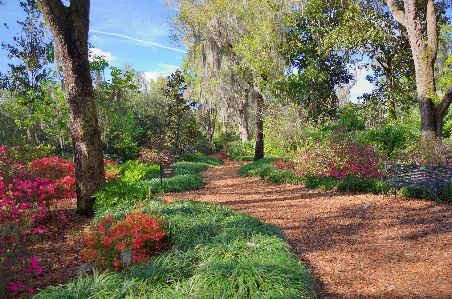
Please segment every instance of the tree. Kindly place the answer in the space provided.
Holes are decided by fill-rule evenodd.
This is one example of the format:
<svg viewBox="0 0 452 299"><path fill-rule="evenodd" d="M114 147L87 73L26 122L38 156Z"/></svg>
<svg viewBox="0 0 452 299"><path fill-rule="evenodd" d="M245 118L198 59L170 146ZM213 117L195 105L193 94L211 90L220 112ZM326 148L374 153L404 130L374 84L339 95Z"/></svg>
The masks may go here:
<svg viewBox="0 0 452 299"><path fill-rule="evenodd" d="M191 0L174 0L178 5L179 13L174 22L176 29L181 31L192 58L188 58L192 62L201 62L193 67L200 72L192 72L199 76L198 85L199 92L220 104L220 114L223 119L226 112L233 110L237 113L239 130L244 140L247 135L247 108L252 103L255 108L255 127L256 145L255 160L264 157L263 123L265 98L268 98L270 86L283 75L284 67L284 61L277 48L283 43L286 16L290 13L294 3L279 0L265 1L256 0L248 1L233 1L219 0L202 2ZM205 100L200 97L200 101L203 105Z"/></svg>
<svg viewBox="0 0 452 299"><path fill-rule="evenodd" d="M406 28L415 67L416 81L417 97L421 118L421 136L423 140L427 140L442 139L443 118L452 102L452 86L450 86L442 99L439 98L436 89L434 68L438 49L438 43L437 8L433 0L424 1L420 2L415 0L404 0L402 9L395 0L385 0L393 15L394 19Z"/></svg>
<svg viewBox="0 0 452 299"><path fill-rule="evenodd" d="M287 99L299 105L307 110L307 117L317 123L321 118L330 118L335 116L339 107L338 103L339 101L336 91L337 87L348 83L351 77L345 65L345 61L340 54L330 49L320 50L320 41L324 39L323 36L319 36L316 22L311 23L305 15L298 14L294 16L294 26L290 27L286 30L287 42L284 47L284 51L291 68L297 70L291 74L286 75L277 85L277 92L282 94Z"/></svg>
<svg viewBox="0 0 452 299"><path fill-rule="evenodd" d="M184 97L184 92L187 87L181 70L177 70L167 78L167 84L164 90L165 96L168 102L166 109L166 117L167 115L166 123L167 139L173 149L180 150L192 144L199 134L194 116L192 112L192 109L196 103L192 102L193 103L188 102Z"/></svg>
<svg viewBox="0 0 452 299"><path fill-rule="evenodd" d="M26 130L28 143L32 145L37 145L41 142L38 136L39 124L45 121L45 117L51 113L51 103L46 96L44 84L51 76L51 72L49 65L52 59L52 40L50 39L48 30L42 21L42 15L36 4L36 0L27 0L25 1L20 1L20 5L27 15L24 21L16 21L21 27L22 31L13 38L14 42L13 44L2 43L2 48L8 51L8 57L13 61L7 64L9 68L6 74L0 74L0 88L9 90L15 94L17 98L15 105L11 106L17 117L17 122L20 127ZM14 61L21 61L15 65Z"/></svg>
<svg viewBox="0 0 452 299"><path fill-rule="evenodd" d="M88 57L88 40L89 20L90 0L71 0L69 6L65 6L61 0L37 0L40 8L55 40L55 49L58 56L61 60L70 122L69 126L71 134L74 159L77 197L77 214L93 216L94 199L93 195L102 185L105 181L103 155L95 101L95 95L92 82Z"/></svg>

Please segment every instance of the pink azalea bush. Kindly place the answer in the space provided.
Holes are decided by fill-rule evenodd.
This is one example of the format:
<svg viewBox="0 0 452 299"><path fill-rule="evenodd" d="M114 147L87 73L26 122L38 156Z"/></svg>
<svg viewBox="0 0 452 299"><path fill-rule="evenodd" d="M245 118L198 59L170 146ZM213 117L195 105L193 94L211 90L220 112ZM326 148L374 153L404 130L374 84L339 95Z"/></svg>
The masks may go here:
<svg viewBox="0 0 452 299"><path fill-rule="evenodd" d="M292 162L284 161L275 162L275 166L281 169L294 169L294 172L300 177L333 177L341 179L347 176L362 178L379 178L383 175L379 171L382 158L373 147L361 145L349 138L340 138L343 136L335 136L330 140L316 143L309 147L294 153L289 159Z"/></svg>
<svg viewBox="0 0 452 299"><path fill-rule="evenodd" d="M155 217L140 213L134 212L131 214L127 215L125 219L121 221L114 220L111 215L102 219L90 235L83 239L87 247L83 252L83 256L86 261L90 260L94 260L97 266L104 268L113 268L118 271L123 265L127 266L131 264L150 260L150 255L157 246L157 242L169 234L163 227L165 223Z"/></svg>
<svg viewBox="0 0 452 299"><path fill-rule="evenodd" d="M11 292L23 289L25 284L21 282L12 282L11 286L6 286L6 281L13 275L14 271L20 271L24 269L24 276L34 271L40 274L42 270L36 257L26 250L27 246L39 235L46 232L40 225L51 214L50 207L51 203L75 196L75 189L74 168L72 162L56 157L42 158L33 160L30 164L24 164L16 161L11 150L3 145L0 148L0 272L0 295L6 288Z"/></svg>
<svg viewBox="0 0 452 299"><path fill-rule="evenodd" d="M139 149L138 157L136 160L142 163L154 165L169 165L178 161L179 155L178 151L172 149L166 144L166 140L150 140L150 142Z"/></svg>
<svg viewBox="0 0 452 299"><path fill-rule="evenodd" d="M0 297L5 290L11 293L27 289L26 282L26 277L34 273L41 274L43 270L36 256L26 250L39 236L46 233L45 225L49 221L57 218L67 222L67 215L51 209L52 205L65 200L76 197L75 186L75 174L73 162L57 157L36 158L27 164L18 161L10 148L2 145L0 149ZM118 177L118 173L113 167L117 164L105 159L107 181ZM15 281L7 283L14 275L23 272L23 281ZM27 288L31 294L35 291L31 288Z"/></svg>

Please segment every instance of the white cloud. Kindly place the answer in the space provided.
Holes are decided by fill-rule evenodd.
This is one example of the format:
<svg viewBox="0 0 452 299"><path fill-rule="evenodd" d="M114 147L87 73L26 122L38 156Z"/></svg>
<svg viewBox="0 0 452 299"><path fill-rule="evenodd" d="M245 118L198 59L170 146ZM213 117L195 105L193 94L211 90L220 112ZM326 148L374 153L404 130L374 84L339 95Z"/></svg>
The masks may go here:
<svg viewBox="0 0 452 299"><path fill-rule="evenodd" d="M150 72L145 72L143 73L146 79L146 80L150 81L151 80L155 80L159 77L163 77L163 75L155 71L148 71Z"/></svg>
<svg viewBox="0 0 452 299"><path fill-rule="evenodd" d="M374 85L368 81L366 80L366 76L370 73L360 71L358 74L359 77L357 81L354 86L350 89L350 100L355 103L358 102L357 97L362 95L365 93L371 93L374 87Z"/></svg>
<svg viewBox="0 0 452 299"><path fill-rule="evenodd" d="M90 59L93 56L97 56L104 57L107 62L110 62L116 58L109 52L105 52L98 48L90 48L89 51L90 55Z"/></svg>
<svg viewBox="0 0 452 299"><path fill-rule="evenodd" d="M166 76L168 76L175 72L178 69L180 69L180 66L173 65L169 64L159 64L162 70L162 73L166 74Z"/></svg>
<svg viewBox="0 0 452 299"><path fill-rule="evenodd" d="M107 32L95 30L93 30L91 28L90 32L94 32L95 33L108 35L115 36L127 39L141 43L148 44L158 47L166 49L183 53L187 53L186 52L185 50L177 49L179 48L170 47L157 43L149 41L147 41L122 34Z"/></svg>

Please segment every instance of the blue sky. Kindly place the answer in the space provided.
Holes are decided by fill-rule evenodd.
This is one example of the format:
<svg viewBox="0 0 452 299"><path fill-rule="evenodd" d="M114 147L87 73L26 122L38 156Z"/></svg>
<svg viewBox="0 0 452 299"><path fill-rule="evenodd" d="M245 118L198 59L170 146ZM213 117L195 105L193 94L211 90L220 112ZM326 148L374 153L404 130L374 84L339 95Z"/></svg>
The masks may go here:
<svg viewBox="0 0 452 299"><path fill-rule="evenodd" d="M145 73L147 78L155 78L159 75L168 76L177 69L181 67L182 60L186 49L181 45L177 45L169 39L170 29L168 22L171 13L170 9L164 6L164 0L135 0L131 1L117 0L91 0L90 27L90 43L95 47L93 50L95 54L105 56L110 65L121 68L127 63L137 71ZM20 27L16 22L25 18L25 14L19 5L19 0L4 0L5 4L0 6L0 42L12 43L12 37L20 31ZM373 86L365 79L366 73L359 73L356 84L351 90L351 100L365 92L370 92ZM6 51L0 48L0 72L6 72L8 60ZM6 29L3 23L7 23L10 29Z"/></svg>
<svg viewBox="0 0 452 299"><path fill-rule="evenodd" d="M154 78L158 75L168 76L178 68L180 68L185 49L182 45L176 45L169 39L170 31L168 20L171 10L163 5L164 0L136 0L132 1L116 0L92 0L90 15L90 43L95 47L94 52L99 55L104 55L111 65L120 68L126 63L130 64L136 71L145 72L149 78ZM12 43L12 37L20 31L20 27L16 22L25 18L25 14L19 5L19 0L6 0L4 5L0 5L0 42ZM6 72L8 60L6 51L0 49L0 72ZM7 23L10 29L6 29L3 23Z"/></svg>

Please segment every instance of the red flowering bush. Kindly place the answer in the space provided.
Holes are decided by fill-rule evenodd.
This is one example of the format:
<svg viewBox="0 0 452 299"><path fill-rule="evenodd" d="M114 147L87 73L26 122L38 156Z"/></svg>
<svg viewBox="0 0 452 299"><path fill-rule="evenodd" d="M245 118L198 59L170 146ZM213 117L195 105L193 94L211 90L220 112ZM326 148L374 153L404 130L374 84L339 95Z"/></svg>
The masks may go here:
<svg viewBox="0 0 452 299"><path fill-rule="evenodd" d="M16 160L10 149L4 146L0 146L0 272L0 295L6 287L6 281L15 273L24 269L25 274L29 274L32 270L36 270L39 275L42 271L37 259L30 253L25 250L31 243L36 236L46 232L39 226L40 222L50 214L50 203L59 200L75 196L75 189L74 168L72 162L56 157L52 157L32 160L30 165L22 164ZM12 292L23 289L23 283L14 282L7 288Z"/></svg>
<svg viewBox="0 0 452 299"><path fill-rule="evenodd" d="M292 170L295 168L295 164L294 161L290 161L289 163L288 159L284 158L281 158L276 161L272 163L273 166L278 169L285 170Z"/></svg>
<svg viewBox="0 0 452 299"><path fill-rule="evenodd" d="M169 165L174 163L178 161L180 153L176 150L172 149L167 145L165 140L155 141L157 140L150 140L150 142L139 149L139 154L136 160L139 162L147 164L164 165Z"/></svg>
<svg viewBox="0 0 452 299"><path fill-rule="evenodd" d="M297 152L293 155L292 159L294 163L295 172L298 176L329 177L343 178L347 176L362 178L379 178L382 176L379 170L379 162L381 158L373 148L368 146L363 146L348 138L332 138L332 140L323 143L319 142L312 146L303 150Z"/></svg>
<svg viewBox="0 0 452 299"><path fill-rule="evenodd" d="M117 168L118 164L118 163L113 161L104 159L105 171L105 178L107 183L111 181L119 178L119 169Z"/></svg>
<svg viewBox="0 0 452 299"><path fill-rule="evenodd" d="M157 247L157 242L169 234L163 228L165 223L155 217L149 216L138 212L134 212L121 221L114 220L111 215L102 219L90 235L83 239L87 247L82 254L85 260L93 259L98 266L102 268L113 268L118 271L123 266L127 266L133 263L148 261L152 253Z"/></svg>

